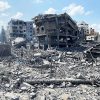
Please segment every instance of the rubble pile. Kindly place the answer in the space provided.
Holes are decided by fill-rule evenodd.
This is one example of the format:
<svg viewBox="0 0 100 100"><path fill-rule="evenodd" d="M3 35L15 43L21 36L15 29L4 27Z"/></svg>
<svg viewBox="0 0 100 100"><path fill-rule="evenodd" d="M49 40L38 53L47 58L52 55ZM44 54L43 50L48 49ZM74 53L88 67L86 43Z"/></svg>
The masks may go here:
<svg viewBox="0 0 100 100"><path fill-rule="evenodd" d="M100 89L90 86L84 85L80 85L76 87L59 88L55 89L48 88L42 89L42 90L38 92L38 95L37 100L45 100L45 99L41 99L40 98L40 97L44 98L42 97L46 98L46 99L47 100L99 100L100 96L99 93ZM53 98L51 99L47 99L48 98Z"/></svg>
<svg viewBox="0 0 100 100"><path fill-rule="evenodd" d="M97 58L95 63L86 61L86 57L85 57L83 52L72 52L53 50L45 50L47 51L41 50L27 50L26 48L22 48L18 49L13 48L13 57L3 58L0 59L0 100L99 100L100 92L99 94L100 86L100 77L99 71L100 59L98 58ZM77 84L73 84L73 79L77 82L81 80L84 81L90 81L91 84L82 84L84 83ZM31 84L27 82L29 81L36 81L38 80L42 80L42 82L38 84ZM54 80L55 82L47 84L48 83L43 83L47 80ZM62 82L58 83L55 81L59 80ZM68 80L71 79L71 81ZM66 80L68 81L63 81Z"/></svg>

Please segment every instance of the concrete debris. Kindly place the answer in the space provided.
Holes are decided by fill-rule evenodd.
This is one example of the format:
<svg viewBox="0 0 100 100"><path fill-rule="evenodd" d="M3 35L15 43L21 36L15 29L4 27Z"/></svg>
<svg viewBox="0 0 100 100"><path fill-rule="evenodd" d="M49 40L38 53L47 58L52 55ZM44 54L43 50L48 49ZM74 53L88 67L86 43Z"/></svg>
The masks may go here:
<svg viewBox="0 0 100 100"><path fill-rule="evenodd" d="M49 87L48 85L48 88L52 88L53 90L54 86L52 83Z"/></svg>
<svg viewBox="0 0 100 100"><path fill-rule="evenodd" d="M20 87L21 90L23 91L27 91L34 92L35 91L35 87L34 87L31 85L27 83L23 82Z"/></svg>
<svg viewBox="0 0 100 100"><path fill-rule="evenodd" d="M70 95L68 94L62 94L59 98L62 100L69 100Z"/></svg>
<svg viewBox="0 0 100 100"><path fill-rule="evenodd" d="M76 78L81 79L85 79L83 75L80 74L82 73L78 73L76 76Z"/></svg>
<svg viewBox="0 0 100 100"><path fill-rule="evenodd" d="M36 93L32 92L31 94L30 92L30 99L34 99L36 97Z"/></svg>
<svg viewBox="0 0 100 100"><path fill-rule="evenodd" d="M27 50L27 48L18 48L12 47L12 53L15 55L0 58L0 100L82 100L84 97L84 100L99 100L100 96L100 66L99 68L100 63L100 59L99 57L95 58L94 56L90 56L96 61L91 62L86 58L87 53L74 51L75 52L69 51L65 51L53 49L44 50L36 49L31 49L31 48Z"/></svg>
<svg viewBox="0 0 100 100"><path fill-rule="evenodd" d="M5 95L5 98L8 100L20 100L19 97L20 96L16 96L12 94L10 94L9 93Z"/></svg>
<svg viewBox="0 0 100 100"><path fill-rule="evenodd" d="M41 53L35 53L34 56L36 57L37 56L38 57L42 55Z"/></svg>

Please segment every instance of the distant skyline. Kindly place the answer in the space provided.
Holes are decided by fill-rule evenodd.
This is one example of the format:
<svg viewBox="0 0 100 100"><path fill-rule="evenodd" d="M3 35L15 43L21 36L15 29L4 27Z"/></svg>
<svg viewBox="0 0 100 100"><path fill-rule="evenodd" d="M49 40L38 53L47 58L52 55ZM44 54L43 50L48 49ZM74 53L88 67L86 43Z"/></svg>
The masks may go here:
<svg viewBox="0 0 100 100"><path fill-rule="evenodd" d="M84 21L90 25L91 27L97 29L95 30L100 32L100 16L99 12L100 8L100 0L0 0L0 27L3 26L7 27L8 20L9 22L11 18L20 19L27 21L29 21L35 16L39 14L60 14L65 12L69 14L76 22L79 22Z"/></svg>

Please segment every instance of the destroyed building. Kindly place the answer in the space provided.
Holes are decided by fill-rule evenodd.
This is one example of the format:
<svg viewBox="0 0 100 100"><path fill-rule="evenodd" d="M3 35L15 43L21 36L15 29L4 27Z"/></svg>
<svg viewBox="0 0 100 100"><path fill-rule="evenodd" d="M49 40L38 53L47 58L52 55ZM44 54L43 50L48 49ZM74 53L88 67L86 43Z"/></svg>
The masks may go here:
<svg viewBox="0 0 100 100"><path fill-rule="evenodd" d="M56 15L58 14L51 14L39 15L34 18L33 19L36 26L36 36L38 36L39 42L39 46L42 47L68 47L73 46L77 44L77 40L78 41L80 36L79 35L78 28L76 23L68 14L64 13L65 14Z"/></svg>
<svg viewBox="0 0 100 100"><path fill-rule="evenodd" d="M7 31L9 35L10 33L10 37L16 37L14 38L18 37L22 37L28 39L26 40L31 40L34 33L33 22L31 21L26 21L14 19L11 19L8 23Z"/></svg>

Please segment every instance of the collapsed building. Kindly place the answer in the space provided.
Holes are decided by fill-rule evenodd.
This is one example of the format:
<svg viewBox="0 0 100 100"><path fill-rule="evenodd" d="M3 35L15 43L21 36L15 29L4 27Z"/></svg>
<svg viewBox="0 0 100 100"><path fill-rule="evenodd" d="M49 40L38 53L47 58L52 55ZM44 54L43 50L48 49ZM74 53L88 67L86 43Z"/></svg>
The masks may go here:
<svg viewBox="0 0 100 100"><path fill-rule="evenodd" d="M33 19L36 26L36 36L38 37L39 41L39 46L42 47L66 47L75 46L78 42L79 38L79 34L77 25L76 23L68 14L64 13L65 14L56 15L58 14L51 14L39 15L34 18Z"/></svg>

